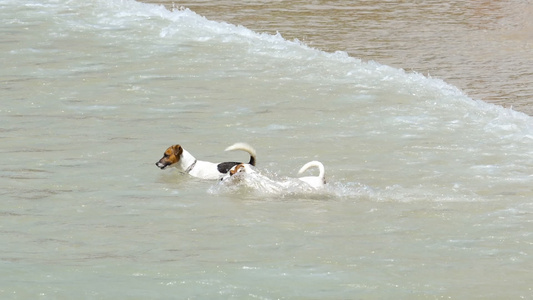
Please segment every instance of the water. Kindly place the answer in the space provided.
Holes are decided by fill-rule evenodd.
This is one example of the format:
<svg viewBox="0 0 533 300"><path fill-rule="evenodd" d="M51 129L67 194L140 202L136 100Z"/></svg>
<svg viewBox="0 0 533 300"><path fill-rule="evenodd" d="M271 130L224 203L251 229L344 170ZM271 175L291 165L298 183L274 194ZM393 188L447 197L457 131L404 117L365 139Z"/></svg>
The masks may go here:
<svg viewBox="0 0 533 300"><path fill-rule="evenodd" d="M294 41L203 18L189 10L171 12L160 6L129 1L1 1L2 38L0 131L1 151L0 294L3 299L232 298L292 299L387 298L531 298L531 225L533 186L533 121L529 115L474 99L444 81L373 62L363 61L342 52L323 52ZM324 162L329 185L324 191L290 190L272 193L253 186L226 187L217 182L195 180L172 170L159 170L154 164L169 145L179 143L198 158L213 161L248 159L244 153L224 152L224 148L238 141L248 142L258 150L258 170L275 179L293 177L302 164L312 159Z"/></svg>
<svg viewBox="0 0 533 300"><path fill-rule="evenodd" d="M373 60L383 64L441 78L465 91L470 97L494 103L533 115L532 102L533 96L531 64L533 66L533 2L521 0L486 1L412 1L390 0L385 2L373 0L355 1L332 0L258 1L241 0L237 1L218 1L200 0L190 1L146 0L155 3L164 3L169 7L183 5L210 19L243 25L257 32L281 33L287 40L298 39L316 48L330 52L341 50L364 60Z"/></svg>

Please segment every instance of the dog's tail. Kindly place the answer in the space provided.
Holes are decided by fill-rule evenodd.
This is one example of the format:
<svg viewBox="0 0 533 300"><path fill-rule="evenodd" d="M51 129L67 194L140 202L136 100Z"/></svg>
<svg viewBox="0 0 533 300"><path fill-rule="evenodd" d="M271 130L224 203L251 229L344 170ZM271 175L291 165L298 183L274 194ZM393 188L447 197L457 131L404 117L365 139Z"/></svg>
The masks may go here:
<svg viewBox="0 0 533 300"><path fill-rule="evenodd" d="M240 150L249 153L250 157L250 159L249 164L255 166L256 160L256 152L254 148L249 145L245 143L236 143L226 148L225 151L231 151Z"/></svg>
<svg viewBox="0 0 533 300"><path fill-rule="evenodd" d="M308 169L312 167L317 167L319 170L319 174L317 177L325 181L325 170L324 166L321 162L317 161L310 161L301 167L301 168L298 172L298 174L300 174L304 172Z"/></svg>

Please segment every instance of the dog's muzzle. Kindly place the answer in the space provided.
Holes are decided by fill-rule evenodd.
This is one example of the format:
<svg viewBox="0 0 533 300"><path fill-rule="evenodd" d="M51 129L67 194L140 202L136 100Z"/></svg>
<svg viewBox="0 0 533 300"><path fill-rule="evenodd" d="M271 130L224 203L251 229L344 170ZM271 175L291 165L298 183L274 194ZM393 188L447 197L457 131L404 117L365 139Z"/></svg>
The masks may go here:
<svg viewBox="0 0 533 300"><path fill-rule="evenodd" d="M167 164L165 164L158 161L158 162L155 163L156 166L163 170L164 169L169 165Z"/></svg>

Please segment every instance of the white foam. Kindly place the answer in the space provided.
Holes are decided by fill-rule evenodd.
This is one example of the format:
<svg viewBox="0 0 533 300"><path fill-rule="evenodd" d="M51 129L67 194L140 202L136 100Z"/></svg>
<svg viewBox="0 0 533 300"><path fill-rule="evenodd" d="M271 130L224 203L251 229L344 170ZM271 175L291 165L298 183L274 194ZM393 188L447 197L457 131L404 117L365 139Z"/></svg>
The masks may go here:
<svg viewBox="0 0 533 300"><path fill-rule="evenodd" d="M350 183L330 182L321 188L314 188L297 178L281 177L266 171L263 173L258 172L254 173L238 173L219 182L208 189L208 192L212 194L246 194L264 198L274 197L313 198L319 199L344 198L351 198L356 199L372 197L375 192L369 187L359 183Z"/></svg>

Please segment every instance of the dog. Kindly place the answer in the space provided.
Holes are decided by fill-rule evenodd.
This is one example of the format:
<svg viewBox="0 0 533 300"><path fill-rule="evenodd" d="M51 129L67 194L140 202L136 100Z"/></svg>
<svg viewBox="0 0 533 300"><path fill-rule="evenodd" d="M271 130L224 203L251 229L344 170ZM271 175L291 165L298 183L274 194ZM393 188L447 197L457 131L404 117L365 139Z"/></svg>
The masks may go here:
<svg viewBox="0 0 533 300"><path fill-rule="evenodd" d="M298 179L306 183L314 188L321 188L326 184L325 173L325 169L322 163L318 161L311 161L302 166L301 168L298 172L298 174L301 174L311 167L317 167L319 170L319 175L317 176L311 176L299 177Z"/></svg>
<svg viewBox="0 0 533 300"><path fill-rule="evenodd" d="M161 169L164 169L170 166L175 167L191 176L202 179L219 179L229 172L233 167L243 163L239 162L231 162L213 163L211 162L198 160L180 145L173 145L166 149L163 156L155 165ZM256 150L246 143L235 143L235 144L225 149L225 151L232 151L239 150L247 152L250 156L249 165L255 166L256 160Z"/></svg>
<svg viewBox="0 0 533 300"><path fill-rule="evenodd" d="M237 174L253 174L257 173L253 167L255 165L250 164L242 163L235 165L229 169L227 173L223 175L220 179L222 181L227 180L233 176Z"/></svg>
<svg viewBox="0 0 533 300"><path fill-rule="evenodd" d="M324 187L326 183L325 174L325 169L322 163L318 161L311 161L302 166L298 173L301 174L311 167L317 167L319 170L319 176L312 176L298 177L297 179L305 183L315 189L318 189ZM253 165L241 163L234 166L221 178L221 181L227 180L233 176L239 174L258 174ZM278 182L278 185L284 186L285 185L290 185L290 180L285 182ZM260 177L264 181L273 181L263 176Z"/></svg>

